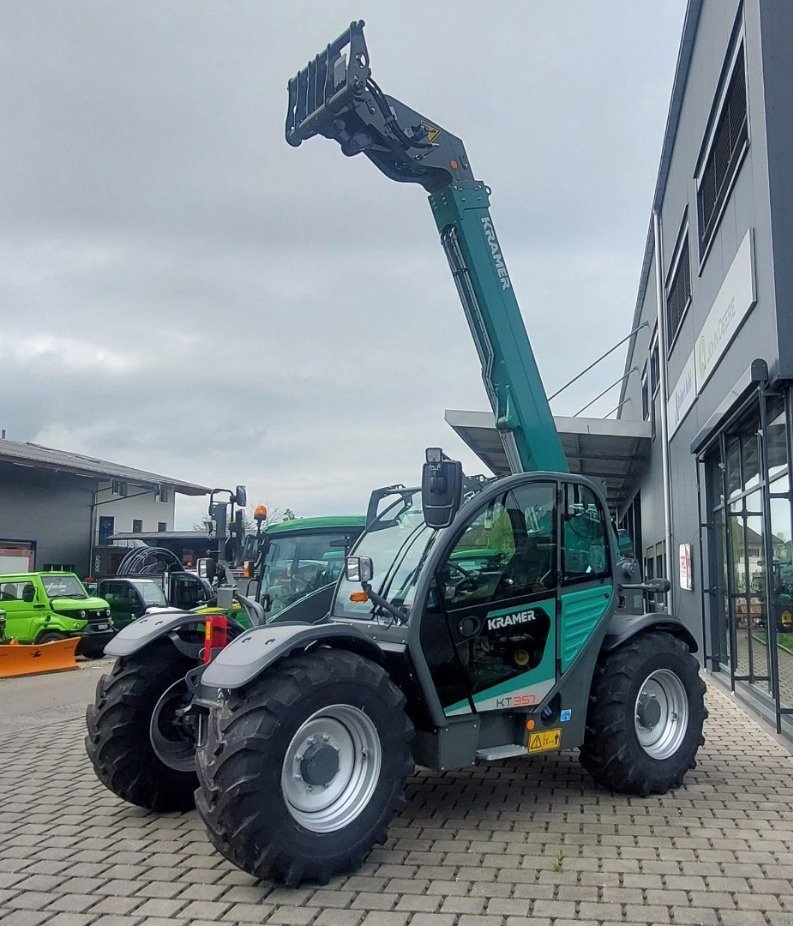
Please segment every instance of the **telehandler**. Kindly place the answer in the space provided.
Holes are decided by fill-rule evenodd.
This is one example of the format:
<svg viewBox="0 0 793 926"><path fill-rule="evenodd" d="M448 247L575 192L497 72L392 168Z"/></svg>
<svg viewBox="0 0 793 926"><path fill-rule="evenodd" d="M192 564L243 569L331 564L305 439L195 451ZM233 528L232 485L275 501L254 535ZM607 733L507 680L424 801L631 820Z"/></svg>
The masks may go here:
<svg viewBox="0 0 793 926"><path fill-rule="evenodd" d="M196 760L199 783L195 801L215 847L243 870L293 886L355 868L386 835L391 817L404 806L404 782L416 764L440 770L579 747L584 766L603 787L643 796L678 787L695 762L706 714L693 634L676 618L663 612L628 616L618 608L620 594L633 586L618 565L617 540L600 487L569 472L488 208L490 190L474 177L462 140L380 90L371 75L362 22L355 22L290 81L285 140L294 147L318 133L337 141L346 155L364 154L391 179L424 186L481 361L483 378L513 475L466 481L460 466L437 449L428 450L420 488L396 488L382 495L335 591L329 616L319 624L295 622L252 629L237 637L194 680L193 710L205 711ZM668 591L668 581L640 586L653 593Z"/></svg>

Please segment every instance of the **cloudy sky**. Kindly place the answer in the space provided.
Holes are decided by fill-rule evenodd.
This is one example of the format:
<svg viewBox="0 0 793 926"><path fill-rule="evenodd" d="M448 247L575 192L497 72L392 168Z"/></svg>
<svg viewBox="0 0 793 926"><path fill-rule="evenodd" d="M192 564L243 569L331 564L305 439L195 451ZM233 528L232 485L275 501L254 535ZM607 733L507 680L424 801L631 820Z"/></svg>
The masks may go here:
<svg viewBox="0 0 793 926"><path fill-rule="evenodd" d="M464 138L475 174L493 188L493 216L548 392L553 391L629 331L685 4L682 0L523 0L519 2L330 2L243 0L0 0L0 178L0 356L4 383L0 425L11 439L34 441L213 486L247 483L250 498L306 515L363 511L371 487L418 480L424 447L440 444L474 473L483 468L443 421L444 409L488 409L477 359L422 190L390 182L364 157L345 159L335 144L318 137L294 151L283 140L287 80L354 18L365 18L373 75L382 88ZM553 403L556 414L571 414L622 373L623 351ZM179 498L176 526L188 527L201 516L205 502ZM618 402L616 389L589 412L603 416Z"/></svg>

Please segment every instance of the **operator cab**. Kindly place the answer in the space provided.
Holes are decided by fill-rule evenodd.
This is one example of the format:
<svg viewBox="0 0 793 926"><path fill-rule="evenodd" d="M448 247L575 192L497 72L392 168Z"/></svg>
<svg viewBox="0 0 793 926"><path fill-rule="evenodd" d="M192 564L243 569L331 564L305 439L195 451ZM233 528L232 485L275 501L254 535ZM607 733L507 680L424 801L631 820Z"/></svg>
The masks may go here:
<svg viewBox="0 0 793 926"><path fill-rule="evenodd" d="M456 489L456 465L433 452L425 465L421 489L401 490L386 506L361 539L338 586L332 614L335 619L373 622L381 628L405 627L412 663L426 663L445 717L513 707L534 708L548 694L585 645L612 603L616 551L606 506L600 493L586 478L561 474L521 474L481 483L464 497L462 476ZM440 495L448 509L441 515ZM430 527L430 520L447 526Z"/></svg>

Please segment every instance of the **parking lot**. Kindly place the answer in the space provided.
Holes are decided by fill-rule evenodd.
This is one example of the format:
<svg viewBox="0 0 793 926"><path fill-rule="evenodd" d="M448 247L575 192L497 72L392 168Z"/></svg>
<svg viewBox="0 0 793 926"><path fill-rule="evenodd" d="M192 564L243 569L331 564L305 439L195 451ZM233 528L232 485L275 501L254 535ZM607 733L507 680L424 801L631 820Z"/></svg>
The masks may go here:
<svg viewBox="0 0 793 926"><path fill-rule="evenodd" d="M5 926L198 926L203 923L256 923L331 926L509 926L519 923L609 923L710 924L721 926L793 924L793 756L713 683L708 694L710 714L700 764L677 793L645 799L616 796L598 789L581 770L574 754L484 765L469 771L418 775L409 786L407 810L392 824L388 844L375 850L360 871L324 886L287 890L255 881L213 852L195 813L157 816L124 804L98 784L83 750L83 705L99 674L99 665L86 664L79 672L0 683L3 712L0 784L0 922Z"/></svg>

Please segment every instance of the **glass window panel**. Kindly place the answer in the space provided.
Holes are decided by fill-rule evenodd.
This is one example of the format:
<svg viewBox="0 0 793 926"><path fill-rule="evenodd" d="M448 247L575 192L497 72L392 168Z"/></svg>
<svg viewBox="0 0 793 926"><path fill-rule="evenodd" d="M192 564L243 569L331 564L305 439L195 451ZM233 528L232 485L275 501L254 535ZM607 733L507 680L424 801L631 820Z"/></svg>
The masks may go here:
<svg viewBox="0 0 793 926"><path fill-rule="evenodd" d="M732 582L732 592L737 593L745 593L747 589L747 582L745 558L745 549L743 523L743 517L739 515L731 515L729 520L730 530L730 562Z"/></svg>
<svg viewBox="0 0 793 926"><path fill-rule="evenodd" d="M760 465L756 429L751 428L741 436L741 446L743 489L748 489L758 485L760 481Z"/></svg>
<svg viewBox="0 0 793 926"><path fill-rule="evenodd" d="M776 479L771 483L770 490L772 494L789 493L790 488L789 475L786 471L784 474Z"/></svg>
<svg viewBox="0 0 793 926"><path fill-rule="evenodd" d="M727 487L728 497L731 498L742 491L742 486L740 472L740 444L738 438L733 438L727 442L726 454L727 458Z"/></svg>
<svg viewBox="0 0 793 926"><path fill-rule="evenodd" d="M768 423L766 441L768 460L769 476L772 477L782 471L787 465L787 432L785 415L783 410Z"/></svg>

